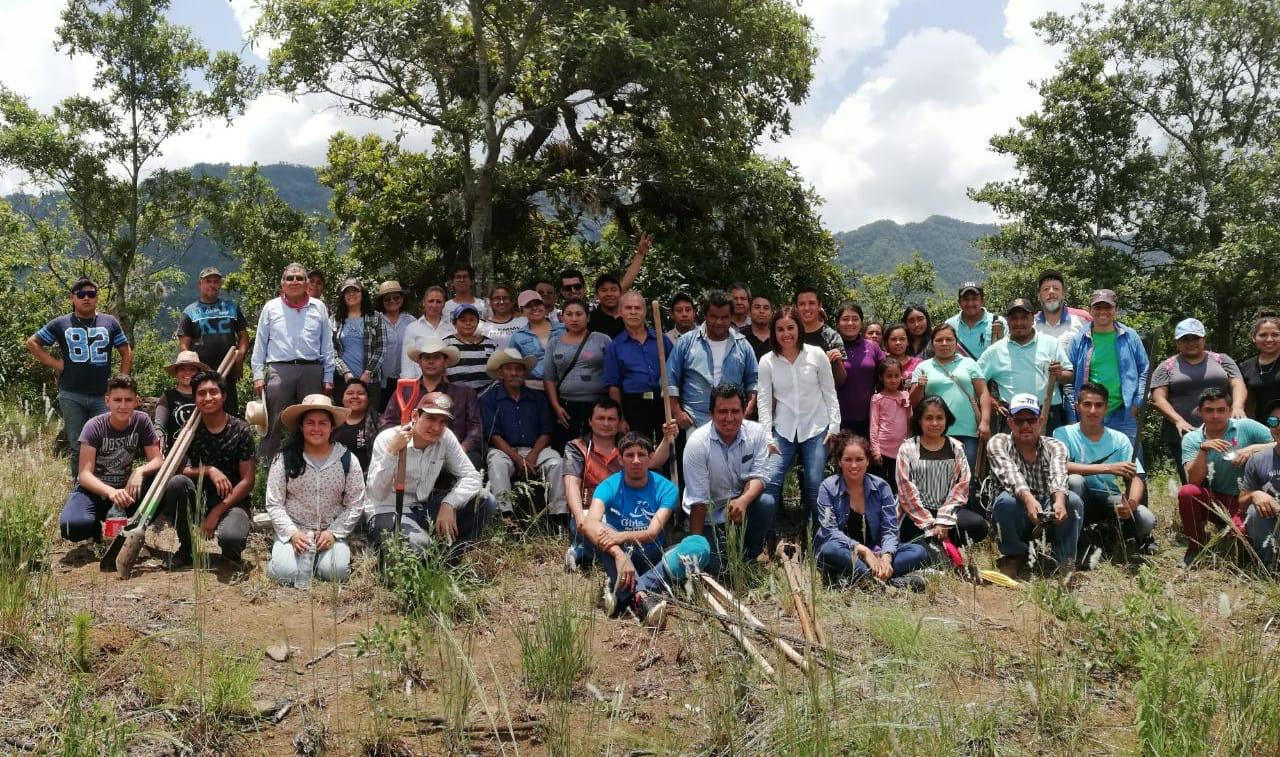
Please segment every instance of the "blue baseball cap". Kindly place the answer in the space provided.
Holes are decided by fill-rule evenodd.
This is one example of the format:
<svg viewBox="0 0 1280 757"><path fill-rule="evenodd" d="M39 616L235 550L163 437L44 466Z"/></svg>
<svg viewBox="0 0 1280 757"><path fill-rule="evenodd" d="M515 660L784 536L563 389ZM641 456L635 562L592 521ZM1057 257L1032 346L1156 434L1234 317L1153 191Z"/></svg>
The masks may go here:
<svg viewBox="0 0 1280 757"><path fill-rule="evenodd" d="M469 312L474 314L480 319L480 314L478 309L474 304L468 303L461 303L455 307L451 315L451 321L455 322L463 315Z"/></svg>

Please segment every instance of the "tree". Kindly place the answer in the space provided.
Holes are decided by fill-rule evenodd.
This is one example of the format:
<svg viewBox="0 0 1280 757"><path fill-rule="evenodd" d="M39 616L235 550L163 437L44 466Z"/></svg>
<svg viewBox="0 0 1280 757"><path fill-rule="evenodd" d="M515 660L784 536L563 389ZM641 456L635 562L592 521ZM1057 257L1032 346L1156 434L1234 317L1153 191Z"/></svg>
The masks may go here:
<svg viewBox="0 0 1280 757"><path fill-rule="evenodd" d="M5 304L0 310L0 384L9 398L31 399L42 393L44 377L49 375L45 368L36 365L23 345L24 340L65 307L67 289L45 271L33 269L32 252L40 244L36 233L8 203L0 200L0 300Z"/></svg>
<svg viewBox="0 0 1280 757"><path fill-rule="evenodd" d="M936 274L933 264L924 258L920 251L915 251L910 261L899 263L891 273L867 274L860 277L854 293L867 312L867 317L879 319L886 323L897 322L907 305L914 303L926 304L932 312L934 308L927 301L935 291Z"/></svg>
<svg viewBox="0 0 1280 757"><path fill-rule="evenodd" d="M240 269L228 276L227 288L242 293L241 307L247 313L257 313L267 301L279 294L280 276L285 266L292 262L299 262L309 270L323 270L328 280L336 282L349 273L354 262L339 255L335 238L328 234L321 220L293 208L279 197L271 185L254 167L232 169L227 182L219 185L205 197L204 215L208 220L208 237L223 250L240 261Z"/></svg>
<svg viewBox="0 0 1280 757"><path fill-rule="evenodd" d="M288 91L329 93L355 114L396 120L403 129L431 135L431 150L424 156L406 156L396 144L367 140L359 145L364 161L381 155L394 184L426 198L431 209L404 231L371 236L403 245L380 255L434 248L448 266L456 259L472 261L485 274L505 257L530 252L521 233L538 212L538 203L555 205L572 213L611 213L625 237L636 239L636 214L684 211L685 186L704 186L706 162L745 164L762 135L789 129L788 107L806 96L815 52L807 20L784 0L680 0L668 3L619 4L600 0L380 0L267 0L256 31L281 43L271 53L269 82ZM367 209L348 204L349 219L369 219ZM368 202L365 192L355 191L349 201ZM401 205L387 220L413 212ZM345 161L330 153L335 166Z"/></svg>
<svg viewBox="0 0 1280 757"><path fill-rule="evenodd" d="M173 264L195 233L198 180L186 173L150 169L167 140L212 117L229 117L242 109L254 75L233 53L223 52L211 57L186 28L170 24L163 16L169 0L69 0L57 31L57 45L69 55L90 55L96 60L95 95L77 95L62 101L48 114L39 113L14 91L0 87L0 165L25 172L37 190L56 193L57 212L52 223L64 229L74 254L99 263L105 271L106 309L116 314L130 334L136 322L153 315L173 274Z"/></svg>
<svg viewBox="0 0 1280 757"><path fill-rule="evenodd" d="M1018 221L985 243L987 258L1019 264L1048 256L1072 260L1089 284L1115 287L1125 303L1160 321L1207 313L1214 343L1227 348L1240 320L1271 300L1280 282L1280 268L1272 265L1260 243L1275 238L1278 220L1274 214L1273 157L1280 126L1280 6L1268 0L1127 0L1110 12L1092 4L1071 18L1050 13L1035 25L1047 42L1066 48L1054 77L1040 84L1041 109L1019 120L1020 127L991 139L994 151L1014 158L1018 176L971 191L972 198L991 204L1002 216Z"/></svg>

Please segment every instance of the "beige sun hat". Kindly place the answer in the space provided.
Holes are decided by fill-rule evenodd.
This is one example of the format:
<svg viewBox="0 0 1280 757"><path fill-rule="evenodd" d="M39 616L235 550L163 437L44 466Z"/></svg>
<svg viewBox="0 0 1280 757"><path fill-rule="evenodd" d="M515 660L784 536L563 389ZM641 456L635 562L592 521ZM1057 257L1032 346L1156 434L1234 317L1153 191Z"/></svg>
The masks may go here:
<svg viewBox="0 0 1280 757"><path fill-rule="evenodd" d="M537 358L533 356L523 357L516 348L508 347L497 351L487 360L485 368L487 375L495 380L500 379L500 370L505 364L517 363L523 365L527 370L531 370L537 362Z"/></svg>
<svg viewBox="0 0 1280 757"><path fill-rule="evenodd" d="M373 299L376 304L380 305L383 297L390 294L401 294L402 297L407 296L408 292L397 280L389 280L381 283L373 295Z"/></svg>
<svg viewBox="0 0 1280 757"><path fill-rule="evenodd" d="M249 425L255 428L261 435L265 436L267 432L267 415L266 406L264 401L255 399L248 402L245 407L245 419Z"/></svg>
<svg viewBox="0 0 1280 757"><path fill-rule="evenodd" d="M349 412L346 408L333 405L331 398L324 394L313 394L305 396L301 403L289 406L281 413L280 422L291 431L295 430L299 421L304 414L313 410L322 410L327 412L331 415L334 425L344 423Z"/></svg>
<svg viewBox="0 0 1280 757"><path fill-rule="evenodd" d="M196 352L188 350L178 352L174 362L165 367L165 371L171 376L176 376L176 371L179 366L190 365L194 366L200 370L210 370L209 366L202 362Z"/></svg>
<svg viewBox="0 0 1280 757"><path fill-rule="evenodd" d="M447 345L437 338L433 337L418 338L407 352L408 358L416 363L422 355L427 355L439 353L446 355L446 368L456 365L460 359L460 351L456 346Z"/></svg>

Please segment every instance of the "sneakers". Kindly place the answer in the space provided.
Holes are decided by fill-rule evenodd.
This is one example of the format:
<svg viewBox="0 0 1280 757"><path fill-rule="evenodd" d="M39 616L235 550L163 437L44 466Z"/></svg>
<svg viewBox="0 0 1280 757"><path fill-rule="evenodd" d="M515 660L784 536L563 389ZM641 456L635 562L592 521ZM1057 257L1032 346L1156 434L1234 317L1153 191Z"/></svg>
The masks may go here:
<svg viewBox="0 0 1280 757"><path fill-rule="evenodd" d="M904 575L890 578L887 582L890 586L898 589L915 593L923 592L927 586L927 581L923 576L912 573Z"/></svg>
<svg viewBox="0 0 1280 757"><path fill-rule="evenodd" d="M637 617L646 627L656 630L661 630L665 627L667 606L667 602L660 597L649 594L638 595L633 599L632 608Z"/></svg>
<svg viewBox="0 0 1280 757"><path fill-rule="evenodd" d="M193 564L193 560L190 553L180 552L175 552L170 555L165 566L167 571L177 571L191 568Z"/></svg>

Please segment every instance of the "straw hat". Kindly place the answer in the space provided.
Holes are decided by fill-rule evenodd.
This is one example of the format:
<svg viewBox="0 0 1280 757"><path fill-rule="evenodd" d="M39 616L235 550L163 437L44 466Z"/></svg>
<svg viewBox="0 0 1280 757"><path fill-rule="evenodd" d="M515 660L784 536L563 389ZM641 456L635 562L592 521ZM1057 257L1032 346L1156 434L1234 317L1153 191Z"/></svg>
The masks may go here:
<svg viewBox="0 0 1280 757"><path fill-rule="evenodd" d="M251 400L246 404L245 411L245 420L253 427L258 430L259 434L265 436L267 433L267 412L264 400Z"/></svg>
<svg viewBox="0 0 1280 757"><path fill-rule="evenodd" d="M488 376L496 380L500 379L500 372L502 367L507 364L516 363L523 365L528 370L532 369L538 359L533 356L523 357L516 348L508 347L497 351L488 359L485 369Z"/></svg>
<svg viewBox="0 0 1280 757"><path fill-rule="evenodd" d="M460 351L457 347L444 344L440 339L433 337L417 339L407 352L408 358L416 363L422 355L441 354L446 355L446 368L456 365L460 359Z"/></svg>
<svg viewBox="0 0 1280 757"><path fill-rule="evenodd" d="M335 426L345 422L349 411L342 407L334 406L330 397L324 394L312 394L305 396L301 403L289 406L281 413L280 422L291 431L296 430L297 423L305 413L314 410L322 410L329 413Z"/></svg>
<svg viewBox="0 0 1280 757"><path fill-rule="evenodd" d="M380 306L383 297L390 294L400 294L402 297L407 296L408 291L401 287L400 283L395 280L389 280L381 283L373 295L373 299L376 304Z"/></svg>
<svg viewBox="0 0 1280 757"><path fill-rule="evenodd" d="M185 365L190 365L194 366L200 370L210 370L209 366L203 363L196 352L188 350L184 350L179 352L173 363L165 367L165 371L171 376L176 376L176 371L178 367Z"/></svg>

